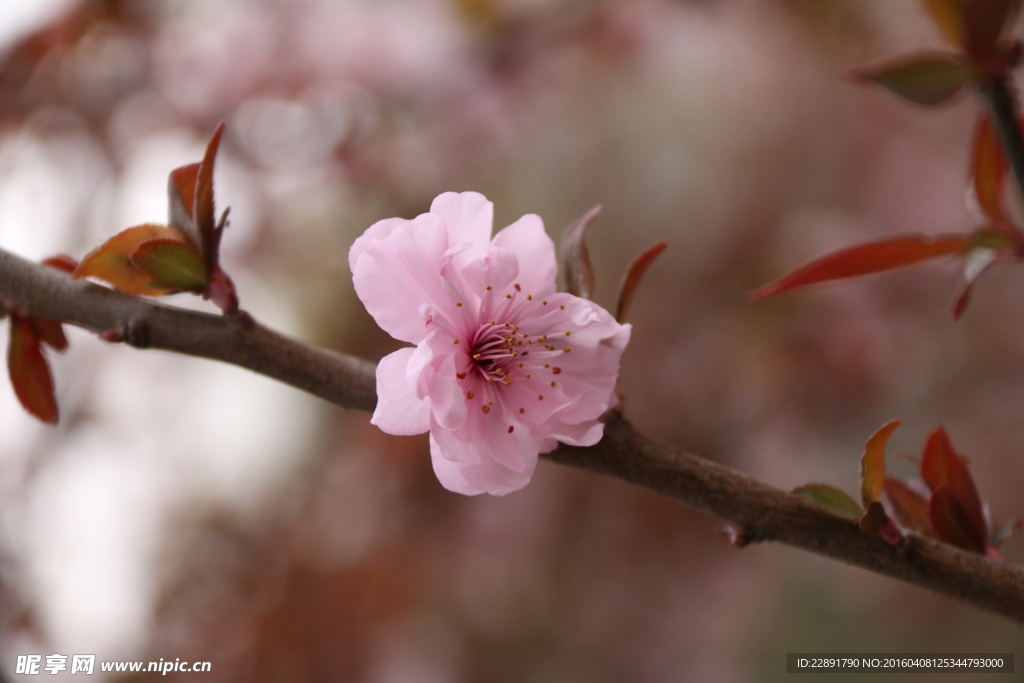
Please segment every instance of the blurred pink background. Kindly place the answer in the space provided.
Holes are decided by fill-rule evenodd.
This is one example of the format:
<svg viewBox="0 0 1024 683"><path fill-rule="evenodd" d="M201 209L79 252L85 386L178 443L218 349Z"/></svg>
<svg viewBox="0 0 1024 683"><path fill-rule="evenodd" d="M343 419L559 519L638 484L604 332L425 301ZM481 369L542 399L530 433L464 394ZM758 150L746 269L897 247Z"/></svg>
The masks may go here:
<svg viewBox="0 0 1024 683"><path fill-rule="evenodd" d="M820 480L856 493L862 444L886 420L905 419L890 445L889 469L907 477L926 436L940 422L971 465L995 521L1024 514L1024 272L1000 266L982 280L964 320L952 325L947 312L959 278L956 263L941 263L749 305L743 294L828 249L901 232L967 231L980 221L966 192L968 147L978 106L969 99L929 112L841 81L842 70L941 43L917 3L855 0L81 0L4 0L0 13L0 246L33 259L62 251L79 257L119 229L165 219L167 172L197 159L219 119L228 123L217 171L218 202L233 207L222 253L247 311L283 332L374 361L398 346L373 324L354 294L346 260L349 244L377 219L420 214L440 191L480 190L496 203L497 229L526 213L540 213L553 236L597 202L606 210L589 234L601 304L611 307L620 272L635 252L664 238L671 246L649 272L630 313L635 332L621 371L627 416L653 437L727 464L785 489ZM12 679L17 654L92 653L100 660L207 660L212 672L170 675L165 680L435 682L783 681L786 652L1010 652L1023 641L1016 625L913 587L782 546L729 547L717 533L718 521L624 484L542 462L529 488L505 498L465 498L443 490L432 475L425 438L386 437L367 420L235 367L108 344L74 329L71 350L53 361L63 421L53 430L22 413L6 380L0 381L0 666ZM1003 547L1011 562L1023 559L1019 539ZM177 296L169 303L211 310L196 298Z"/></svg>

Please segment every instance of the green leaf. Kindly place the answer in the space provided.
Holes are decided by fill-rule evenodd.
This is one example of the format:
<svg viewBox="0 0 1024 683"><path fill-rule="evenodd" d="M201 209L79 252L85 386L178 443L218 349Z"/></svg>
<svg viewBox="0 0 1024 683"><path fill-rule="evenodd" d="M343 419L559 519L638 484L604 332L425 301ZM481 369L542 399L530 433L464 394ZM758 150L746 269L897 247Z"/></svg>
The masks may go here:
<svg viewBox="0 0 1024 683"><path fill-rule="evenodd" d="M817 483L810 483L795 488L792 493L806 497L832 512L841 516L852 518L858 518L863 514L863 510L851 496L839 488L827 484Z"/></svg>
<svg viewBox="0 0 1024 683"><path fill-rule="evenodd" d="M850 72L850 79L859 83L873 82L906 99L921 105L932 106L947 102L975 78L976 74L973 67L957 55L942 53L925 53Z"/></svg>
<svg viewBox="0 0 1024 683"><path fill-rule="evenodd" d="M131 254L131 261L134 266L145 273L160 286L177 290L201 292L207 284L206 268L201 254L192 244L170 239L153 239L141 243Z"/></svg>

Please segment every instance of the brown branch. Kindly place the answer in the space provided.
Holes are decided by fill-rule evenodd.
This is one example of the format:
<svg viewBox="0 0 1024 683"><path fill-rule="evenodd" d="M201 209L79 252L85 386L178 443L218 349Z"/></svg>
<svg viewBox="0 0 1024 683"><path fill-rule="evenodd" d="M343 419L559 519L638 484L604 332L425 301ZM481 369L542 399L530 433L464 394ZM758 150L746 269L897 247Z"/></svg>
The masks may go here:
<svg viewBox="0 0 1024 683"><path fill-rule="evenodd" d="M956 598L1024 623L1024 568L996 561L911 533L899 547L891 547L879 537L860 532L855 521L834 515L802 497L791 495L733 470L648 439L622 418L609 421L603 441L590 448L561 447L544 457L553 461L607 475L675 499L735 524L754 541L777 541L836 559ZM169 308L80 281L73 281L59 271L38 266L0 249L0 297L14 301L35 315L52 318L99 332L114 331L133 345L167 350L231 363L285 382L345 408L372 410L376 402L373 364L305 344L265 328L243 312L227 318Z"/></svg>

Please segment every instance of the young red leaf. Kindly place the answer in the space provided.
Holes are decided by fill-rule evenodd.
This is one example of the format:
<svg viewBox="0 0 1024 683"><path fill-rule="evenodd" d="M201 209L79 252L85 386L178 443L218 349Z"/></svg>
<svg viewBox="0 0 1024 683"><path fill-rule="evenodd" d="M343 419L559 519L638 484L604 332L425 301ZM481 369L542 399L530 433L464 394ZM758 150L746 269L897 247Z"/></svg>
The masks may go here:
<svg viewBox="0 0 1024 683"><path fill-rule="evenodd" d="M849 72L849 79L857 83L876 83L897 95L920 105L933 106L947 102L975 78L976 74L972 66L958 56L944 53L925 53L878 65Z"/></svg>
<svg viewBox="0 0 1024 683"><path fill-rule="evenodd" d="M886 476L884 489L896 516L902 526L927 535L934 535L931 526L928 500L901 481Z"/></svg>
<svg viewBox="0 0 1024 683"><path fill-rule="evenodd" d="M965 3L960 0L923 0L924 6L938 26L946 40L956 47L965 48L967 31L965 11Z"/></svg>
<svg viewBox="0 0 1024 683"><path fill-rule="evenodd" d="M627 268L620 285L615 319L620 323L624 321L636 291L644 275L651 264L667 247L667 242L662 241L646 249L636 256Z"/></svg>
<svg viewBox="0 0 1024 683"><path fill-rule="evenodd" d="M53 380L39 340L27 319L12 315L10 323L10 334L8 350L8 368L13 388L17 397L24 408L31 414L46 423L56 424L58 420L58 409L55 397Z"/></svg>
<svg viewBox="0 0 1024 683"><path fill-rule="evenodd" d="M968 235L941 235L937 236L909 235L850 247L824 256L796 269L778 280L748 293L748 300L757 301L803 286L890 270L915 264L925 260L952 254L962 254L972 245Z"/></svg>
<svg viewBox="0 0 1024 683"><path fill-rule="evenodd" d="M967 514L947 485L943 484L933 491L929 505L930 518L932 526L938 538L953 545L984 554L987 547L987 539L979 536Z"/></svg>
<svg viewBox="0 0 1024 683"><path fill-rule="evenodd" d="M791 493L806 497L832 512L839 515L856 519L862 516L864 512L852 497L844 491L831 485L818 483L810 483L795 488Z"/></svg>
<svg viewBox="0 0 1024 683"><path fill-rule="evenodd" d="M215 130L207 146L203 161L180 167L170 173L168 182L169 224L181 232L200 250L208 270L217 261L224 220L215 223L213 177L215 161L224 127L222 121Z"/></svg>
<svg viewBox="0 0 1024 683"><path fill-rule="evenodd" d="M48 345L52 348L60 352L64 351L68 346L68 342L60 322L55 320L33 316L28 318L33 330L35 336L42 342Z"/></svg>
<svg viewBox="0 0 1024 683"><path fill-rule="evenodd" d="M972 156L972 170L974 187L978 202L983 211L998 225L1009 225L1003 206L1005 182L1008 171L1008 161L988 113L982 112L979 117L974 138Z"/></svg>
<svg viewBox="0 0 1024 683"><path fill-rule="evenodd" d="M862 500L865 507L878 500L884 487L885 477L885 449L888 441L894 431L901 423L901 419L896 419L889 422L876 431L867 442L864 455L861 461L862 493Z"/></svg>
<svg viewBox="0 0 1024 683"><path fill-rule="evenodd" d="M141 243L130 256L132 264L152 278L154 283L171 290L201 292L207 284L206 269L202 257L196 247L187 242L167 239L152 239Z"/></svg>
<svg viewBox="0 0 1024 683"><path fill-rule="evenodd" d="M948 483L947 463L957 457L947 433L941 425L933 430L926 442L920 465L920 471L925 482L933 491L942 485Z"/></svg>
<svg viewBox="0 0 1024 683"><path fill-rule="evenodd" d="M595 287L595 278L585 241L586 232L590 225L596 220L602 209L602 205L597 205L581 217L568 226L563 233L561 242L562 262L565 279L566 291L574 295L588 299L593 295Z"/></svg>
<svg viewBox="0 0 1024 683"><path fill-rule="evenodd" d="M193 163L173 170L169 175L168 181L169 221L170 225L188 237L197 246L201 244L201 237L193 214L200 163Z"/></svg>
<svg viewBox="0 0 1024 683"><path fill-rule="evenodd" d="M131 254L145 241L156 239L175 240L181 242L187 241L184 235L170 227L153 224L145 224L127 229L114 236L85 256L72 275L73 278L93 277L107 282L120 291L138 295L158 296L170 293L174 289L153 283L151 277L134 266L131 261Z"/></svg>
<svg viewBox="0 0 1024 683"><path fill-rule="evenodd" d="M950 43L963 49L971 59L979 63L984 63L998 54L1000 35L1013 19L1020 6L1019 0L924 0L925 7L936 22L943 34Z"/></svg>
<svg viewBox="0 0 1024 683"><path fill-rule="evenodd" d="M74 272L78 265L78 262L73 258L64 254L59 254L43 260L42 263L47 266L52 267L70 274Z"/></svg>
<svg viewBox="0 0 1024 683"><path fill-rule="evenodd" d="M933 431L926 444L921 463L922 478L934 492L943 487L947 489L949 494L955 499L973 538L984 547L988 545L988 528L984 515L979 494L964 460L954 449L945 430L940 426Z"/></svg>
<svg viewBox="0 0 1024 683"><path fill-rule="evenodd" d="M1008 23L1013 19L1020 5L1019 0L960 0L966 7L966 17L967 31L965 48L969 57L980 64L999 57L1001 48L999 40Z"/></svg>
<svg viewBox="0 0 1024 683"><path fill-rule="evenodd" d="M223 224L218 224L215 219L213 176L215 160L225 124L222 120L215 130L208 144L204 158L200 166L196 184L194 208L192 215L198 227L201 240L200 249L208 271L217 261Z"/></svg>

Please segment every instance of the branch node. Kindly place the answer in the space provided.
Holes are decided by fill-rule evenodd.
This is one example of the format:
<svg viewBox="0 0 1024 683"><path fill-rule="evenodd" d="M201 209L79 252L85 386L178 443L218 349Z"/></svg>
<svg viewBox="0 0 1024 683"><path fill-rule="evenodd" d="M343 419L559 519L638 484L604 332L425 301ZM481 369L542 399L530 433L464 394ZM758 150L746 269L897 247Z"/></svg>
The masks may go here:
<svg viewBox="0 0 1024 683"><path fill-rule="evenodd" d="M255 324L253 316L246 311L241 309L235 309L235 310L227 313L226 316L232 324L243 330L249 330L253 328Z"/></svg>
<svg viewBox="0 0 1024 683"><path fill-rule="evenodd" d="M137 348L144 349L150 347L150 330L149 323L144 319L133 319L128 322L123 333L125 341L130 345Z"/></svg>

